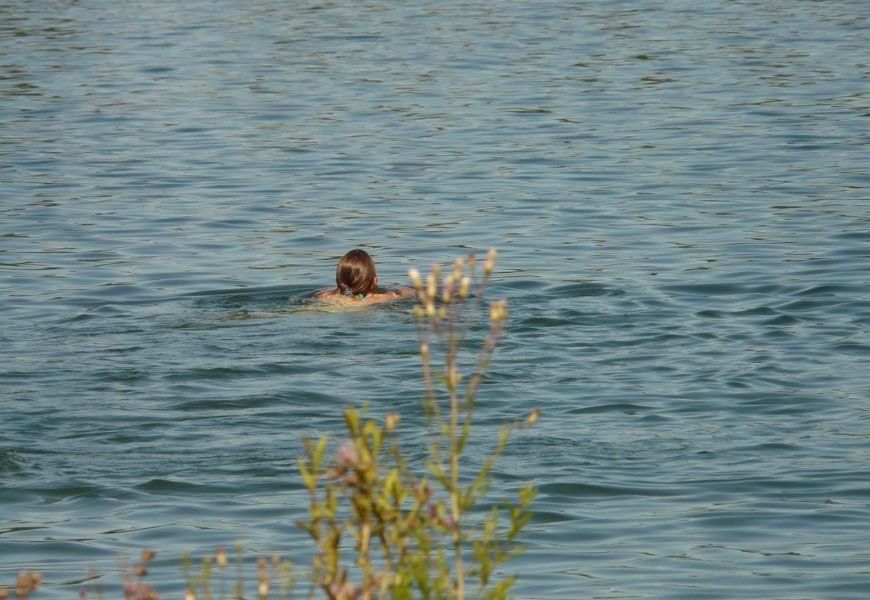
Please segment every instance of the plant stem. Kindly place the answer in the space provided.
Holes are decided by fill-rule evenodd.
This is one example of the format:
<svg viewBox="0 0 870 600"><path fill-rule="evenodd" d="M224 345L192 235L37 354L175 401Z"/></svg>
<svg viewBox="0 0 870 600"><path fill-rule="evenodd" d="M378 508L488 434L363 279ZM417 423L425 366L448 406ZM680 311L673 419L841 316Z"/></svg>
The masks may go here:
<svg viewBox="0 0 870 600"><path fill-rule="evenodd" d="M451 451L451 494L454 546L455 575L456 585L456 599L464 600L464 568L462 554L462 530L460 524L462 515L459 460L460 450L457 435L459 415L459 406L456 382L448 375L448 386L450 393L450 404L451 414L450 418L449 439ZM448 373L455 373L457 358L454 348L448 348Z"/></svg>

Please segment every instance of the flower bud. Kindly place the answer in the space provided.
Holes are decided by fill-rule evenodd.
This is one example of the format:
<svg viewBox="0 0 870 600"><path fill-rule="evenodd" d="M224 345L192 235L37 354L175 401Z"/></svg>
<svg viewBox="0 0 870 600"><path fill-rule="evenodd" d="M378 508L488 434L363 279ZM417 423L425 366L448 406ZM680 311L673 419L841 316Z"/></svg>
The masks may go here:
<svg viewBox="0 0 870 600"><path fill-rule="evenodd" d="M491 321L502 321L507 319L508 314L506 306L506 300L502 300L494 301L490 306L490 317Z"/></svg>
<svg viewBox="0 0 870 600"><path fill-rule="evenodd" d="M415 268L411 268L408 272L409 277L413 284L416 289L422 288L422 282L419 271Z"/></svg>
<svg viewBox="0 0 870 600"><path fill-rule="evenodd" d="M459 293L460 298L464 299L468 297L469 293L470 283L471 282L470 277L466 276L462 278Z"/></svg>
<svg viewBox="0 0 870 600"><path fill-rule="evenodd" d="M393 431L397 426L400 420L400 414L393 412L391 412L386 415L385 423L385 427L387 431Z"/></svg>
<svg viewBox="0 0 870 600"><path fill-rule="evenodd" d="M451 273L450 275L445 276L443 285L442 300L445 303L450 303L452 296L454 284L454 277Z"/></svg>
<svg viewBox="0 0 870 600"><path fill-rule="evenodd" d="M526 418L526 424L530 425L530 426L535 424L539 418L541 412L539 408L535 408Z"/></svg>
<svg viewBox="0 0 870 600"><path fill-rule="evenodd" d="M495 249L491 248L488 253L484 268L485 274L489 275L494 269L497 253Z"/></svg>
<svg viewBox="0 0 870 600"><path fill-rule="evenodd" d="M339 447L338 454L338 464L343 467L354 467L359 461L359 457L355 448L349 444L344 444Z"/></svg>

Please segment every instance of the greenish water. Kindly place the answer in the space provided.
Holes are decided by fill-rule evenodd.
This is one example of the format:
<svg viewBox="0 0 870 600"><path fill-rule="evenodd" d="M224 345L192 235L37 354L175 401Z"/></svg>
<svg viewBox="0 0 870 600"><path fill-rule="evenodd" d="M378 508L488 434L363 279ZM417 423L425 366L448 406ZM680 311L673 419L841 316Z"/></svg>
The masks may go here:
<svg viewBox="0 0 870 600"><path fill-rule="evenodd" d="M424 438L416 330L407 302L354 313L315 310L309 295L330 283L336 259L355 245L373 253L384 285L404 285L406 270L494 246L501 252L491 295L508 298L512 318L479 401L479 430L468 459L472 464L487 452L500 424L541 407L540 425L517 436L497 472L496 499L528 479L541 488L535 517L523 537L529 551L508 567L520 573L518 598L597 598L866 598L869 586L870 341L870 195L868 191L867 2L401 2L0 1L0 416L0 583L10 583L21 567L45 572L44 598L76 597L89 567L112 587L117 556L158 549L153 583L169 597L178 596L182 551L202 555L243 538L253 553L279 553L304 563L311 547L292 523L306 507L295 465L305 435L339 434L345 404L368 401L375 415L398 409L410 440Z"/></svg>

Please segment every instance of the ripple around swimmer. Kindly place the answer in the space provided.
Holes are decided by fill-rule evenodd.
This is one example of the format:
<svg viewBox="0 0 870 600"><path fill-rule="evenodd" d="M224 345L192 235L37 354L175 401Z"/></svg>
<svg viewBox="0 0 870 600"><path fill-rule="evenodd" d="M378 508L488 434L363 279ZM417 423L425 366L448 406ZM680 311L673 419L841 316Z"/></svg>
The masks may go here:
<svg viewBox="0 0 870 600"><path fill-rule="evenodd" d="M27 460L17 452L14 450L4 450L0 449L0 473L18 473L23 471L26 467Z"/></svg>

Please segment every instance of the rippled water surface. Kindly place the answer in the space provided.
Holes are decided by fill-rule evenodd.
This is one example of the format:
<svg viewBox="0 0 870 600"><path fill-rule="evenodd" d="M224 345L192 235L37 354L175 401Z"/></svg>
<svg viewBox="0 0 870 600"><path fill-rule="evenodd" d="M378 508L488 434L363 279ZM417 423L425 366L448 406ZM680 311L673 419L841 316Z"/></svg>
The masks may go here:
<svg viewBox="0 0 870 600"><path fill-rule="evenodd" d="M186 549L199 556L243 538L253 554L278 552L304 563L311 547L293 523L306 508L295 466L303 436L339 432L346 403L370 401L372 412L401 411L408 436L422 435L416 329L407 302L355 313L319 311L309 295L330 283L337 257L358 245L375 255L382 284L402 285L406 270L497 246L501 258L491 292L510 301L510 325L481 394L472 461L488 450L499 424L541 406L539 426L517 435L498 469L493 494L503 498L523 479L540 486L536 515L523 536L528 552L507 568L520 573L519 598L866 598L870 589L870 339L870 196L868 192L868 4L863 1L388 2L0 0L0 410L0 583L9 584L21 567L45 572L44 598L75 597L89 573L115 582L116 557L153 547L159 554L154 584L169 597L180 597L179 555Z"/></svg>

